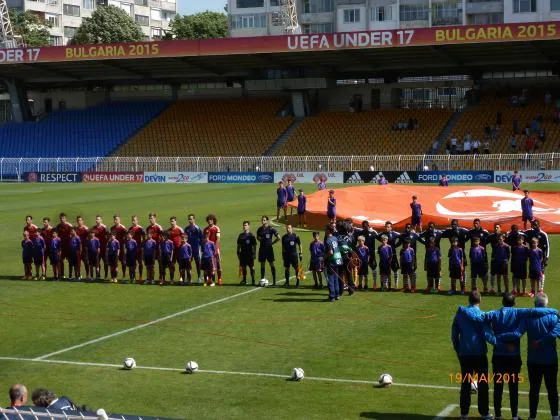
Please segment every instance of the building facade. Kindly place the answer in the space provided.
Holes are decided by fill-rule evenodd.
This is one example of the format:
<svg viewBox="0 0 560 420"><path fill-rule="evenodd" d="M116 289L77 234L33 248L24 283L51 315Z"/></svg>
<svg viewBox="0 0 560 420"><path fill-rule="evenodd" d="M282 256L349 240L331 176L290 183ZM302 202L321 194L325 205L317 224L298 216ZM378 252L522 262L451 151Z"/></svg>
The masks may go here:
<svg viewBox="0 0 560 420"><path fill-rule="evenodd" d="M50 26L51 45L66 45L81 24L83 18L90 17L95 9L107 4L122 8L140 25L145 36L145 40L153 40L160 39L169 28L169 24L174 18L177 12L177 0L132 0L128 1L112 0L8 0L8 7L34 12Z"/></svg>
<svg viewBox="0 0 560 420"><path fill-rule="evenodd" d="M560 0L297 0L298 18L303 33L316 33L339 32L458 25L486 24L560 20ZM280 15L282 0L228 0L230 36L235 37L273 35L280 35L283 31Z"/></svg>

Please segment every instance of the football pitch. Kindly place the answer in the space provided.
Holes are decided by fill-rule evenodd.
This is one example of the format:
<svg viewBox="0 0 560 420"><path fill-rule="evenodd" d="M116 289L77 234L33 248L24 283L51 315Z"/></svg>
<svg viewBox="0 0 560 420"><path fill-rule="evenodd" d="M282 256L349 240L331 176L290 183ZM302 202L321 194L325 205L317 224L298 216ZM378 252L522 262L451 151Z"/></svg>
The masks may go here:
<svg viewBox="0 0 560 420"><path fill-rule="evenodd" d="M7 388L14 383L23 383L31 390L44 386L94 410L101 407L111 412L193 419L349 419L360 418L397 420L459 418L459 392L454 377L460 367L450 341L451 322L457 306L466 304L466 297L399 293L360 292L334 303L326 303L327 290L313 290L310 273L300 289L240 287L235 242L245 220L250 220L254 233L263 214L275 217L275 185L98 185L0 184L2 227L0 231L0 375L1 405L8 406ZM167 228L169 216L177 216L180 226L185 226L187 213L195 213L201 226L207 213L216 213L222 233L220 244L225 285L221 287L169 287L117 284L96 284L19 280L23 274L20 241L26 213L32 215L37 226L46 215L55 223L62 210L73 224L77 215L84 216L89 227L100 213L109 227L113 214L119 214L128 228L131 216L136 214L145 228L149 211L157 211L159 224ZM552 307L560 307L558 250L560 239L551 235L551 254L545 285ZM520 385L520 416L528 417L528 381L524 365L525 383ZM376 386L380 373L390 372L395 382L389 389ZM311 232L299 230L306 268ZM293 367L303 367L306 377L301 383L288 380ZM483 297L482 310L500 308L499 297ZM192 376L183 373L186 361L197 361L201 370ZM138 365L135 370L121 370L123 358L134 357ZM442 262L442 288L449 288L446 257ZM279 279L284 278L279 245L275 249ZM540 400L541 418L548 418L546 396ZM418 287L425 288L425 273L419 263ZM554 191L560 187L537 184L528 188ZM517 298L519 307L532 307L530 298ZM522 342L524 364L526 360L526 338ZM419 247L418 261L423 261L423 246ZM471 413L476 418L476 395ZM447 243L443 240L442 255L446 255ZM510 406L506 393L503 407Z"/></svg>

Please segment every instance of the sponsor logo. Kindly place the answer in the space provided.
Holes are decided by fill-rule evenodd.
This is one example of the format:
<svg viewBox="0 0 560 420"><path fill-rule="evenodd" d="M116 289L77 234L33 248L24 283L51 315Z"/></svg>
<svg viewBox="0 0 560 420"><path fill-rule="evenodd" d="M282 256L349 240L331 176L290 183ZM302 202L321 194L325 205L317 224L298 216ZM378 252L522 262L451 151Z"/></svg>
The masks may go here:
<svg viewBox="0 0 560 420"><path fill-rule="evenodd" d="M77 172L36 172L23 173L23 179L28 182L53 183L77 183L82 181L82 174Z"/></svg>
<svg viewBox="0 0 560 420"><path fill-rule="evenodd" d="M273 181L273 176L270 174L262 174L258 176L257 179L259 183L272 183Z"/></svg>
<svg viewBox="0 0 560 420"><path fill-rule="evenodd" d="M30 173L29 173L27 178L28 182L36 182L38 181L38 177L37 173L33 172L32 172Z"/></svg>
<svg viewBox="0 0 560 420"><path fill-rule="evenodd" d="M256 175L249 175L235 174L231 175L217 174L209 174L209 180L215 182L254 182L258 179Z"/></svg>
<svg viewBox="0 0 560 420"><path fill-rule="evenodd" d="M413 181L410 177L408 173L405 170L395 181L395 183L401 183L399 184L409 183L413 183Z"/></svg>
<svg viewBox="0 0 560 420"><path fill-rule="evenodd" d="M478 174L473 178L477 181L488 182L492 180L492 176L489 174Z"/></svg>
<svg viewBox="0 0 560 420"><path fill-rule="evenodd" d="M349 183L364 183L359 173L358 172L354 172L346 182Z"/></svg>
<svg viewBox="0 0 560 420"><path fill-rule="evenodd" d="M167 177L163 175L153 174L146 174L148 175L144 175L144 182L147 183L166 183L167 181Z"/></svg>
<svg viewBox="0 0 560 420"><path fill-rule="evenodd" d="M144 181L144 173L122 172L88 172L83 174L83 182L96 183L140 183Z"/></svg>

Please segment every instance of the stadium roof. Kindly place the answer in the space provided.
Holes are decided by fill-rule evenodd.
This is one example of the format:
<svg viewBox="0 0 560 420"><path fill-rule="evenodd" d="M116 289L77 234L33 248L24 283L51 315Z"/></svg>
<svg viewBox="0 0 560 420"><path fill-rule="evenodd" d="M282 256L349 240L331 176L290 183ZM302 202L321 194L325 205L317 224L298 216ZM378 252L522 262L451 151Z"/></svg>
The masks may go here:
<svg viewBox="0 0 560 420"><path fill-rule="evenodd" d="M404 76L451 74L473 74L484 71L503 71L551 69L560 63L560 22L529 23L409 29L345 33L185 41L163 41L119 44L32 48L0 51L0 77L12 77L20 79L30 86L41 87L87 86L128 83L177 83L193 81L232 81L267 78L267 70L284 70L291 77L367 78L382 77L393 79Z"/></svg>

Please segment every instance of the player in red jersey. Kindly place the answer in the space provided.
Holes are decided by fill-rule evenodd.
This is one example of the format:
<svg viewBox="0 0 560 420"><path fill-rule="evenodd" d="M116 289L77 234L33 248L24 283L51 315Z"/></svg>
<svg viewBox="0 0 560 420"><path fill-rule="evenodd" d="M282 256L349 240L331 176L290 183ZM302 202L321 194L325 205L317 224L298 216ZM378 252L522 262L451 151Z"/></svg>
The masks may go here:
<svg viewBox="0 0 560 420"><path fill-rule="evenodd" d="M123 280L126 281L125 277L126 275L126 265L124 247L126 242L127 232L127 228L121 224L121 220L119 215L114 215L114 225L110 227L110 232L115 234L116 239L118 240L121 248L119 254L119 258L121 265Z"/></svg>
<svg viewBox="0 0 560 420"><path fill-rule="evenodd" d="M29 240L33 240L39 235L38 228L34 223L33 225L33 218L31 215L27 215L25 220L26 220L23 230L28 232L29 234Z"/></svg>
<svg viewBox="0 0 560 420"><path fill-rule="evenodd" d="M170 279L172 284L174 281L174 277L175 267L179 253L178 251L182 244L182 236L184 233L183 229L177 225L177 218L173 215L170 219L170 226L168 230L169 239L173 241L174 250L173 254L173 258L170 265Z"/></svg>
<svg viewBox="0 0 560 420"><path fill-rule="evenodd" d="M128 229L128 233L132 233L134 239L137 243L139 250L142 250L142 246L145 234L144 229L139 224L139 218L135 215L131 219L132 223L131 227ZM138 251L136 255L137 262L139 271L139 277L137 281L140 282L142 281L143 273L143 269L142 252Z"/></svg>
<svg viewBox="0 0 560 420"><path fill-rule="evenodd" d="M109 232L105 225L103 224L103 220L102 216L98 215L96 217L96 224L90 229L95 235L100 242L100 260L102 260L104 264L104 280L107 281L108 275L108 264L107 260L106 255L107 244L109 239ZM97 280L99 280L100 273L97 273Z"/></svg>
<svg viewBox="0 0 560 420"><path fill-rule="evenodd" d="M208 237L210 241L214 243L215 249L215 261L218 278L218 285L222 285L222 272L220 256L219 245L220 237L221 233L220 229L217 225L217 217L213 214L209 214L206 219L208 226L204 228L203 233L208 232Z"/></svg>
<svg viewBox="0 0 560 420"><path fill-rule="evenodd" d="M51 226L49 217L44 217L42 220L43 226L40 230L40 234L43 238L45 240L46 248L46 255L50 255L50 246L53 236L54 228Z"/></svg>
<svg viewBox="0 0 560 420"><path fill-rule="evenodd" d="M64 213L60 213L59 218L60 222L55 228L61 241L60 273L59 273L61 278L64 278L64 261L68 259L70 255L71 243L72 235L71 234L73 227L67 220L67 215ZM69 273L71 273L72 267L69 267Z"/></svg>
<svg viewBox="0 0 560 420"><path fill-rule="evenodd" d="M76 220L77 224L75 228L77 235L80 239L82 246L81 262L83 262L85 269L86 273L89 273L89 264L87 252L87 248L86 244L88 239L89 229L86 225L84 220L82 216L77 216Z"/></svg>
<svg viewBox="0 0 560 420"><path fill-rule="evenodd" d="M157 245L155 259L158 263L159 271L159 279L162 280L162 267L160 259L160 248L159 246L162 239L163 228L157 223L157 214L154 212L149 212L149 224L146 229L146 232L152 234L152 239L156 241Z"/></svg>

